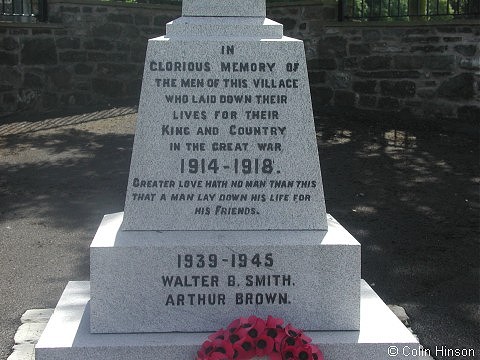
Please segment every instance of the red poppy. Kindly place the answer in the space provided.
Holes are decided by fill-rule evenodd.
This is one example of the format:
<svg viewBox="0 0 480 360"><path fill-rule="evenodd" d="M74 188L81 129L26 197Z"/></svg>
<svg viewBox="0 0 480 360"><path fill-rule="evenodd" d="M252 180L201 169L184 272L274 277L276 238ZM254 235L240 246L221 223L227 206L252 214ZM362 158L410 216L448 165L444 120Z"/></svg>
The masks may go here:
<svg viewBox="0 0 480 360"><path fill-rule="evenodd" d="M213 334L209 335L208 339L212 341L217 340L224 340L225 338L225 330L223 329L221 329L219 330Z"/></svg>
<svg viewBox="0 0 480 360"><path fill-rule="evenodd" d="M268 355L274 351L274 344L275 346L274 340L263 332L255 341L256 356L264 356Z"/></svg>
<svg viewBox="0 0 480 360"><path fill-rule="evenodd" d="M255 357L255 348L254 343L249 340L245 338L233 345L233 348L235 356L235 360L246 360L251 359L254 355Z"/></svg>
<svg viewBox="0 0 480 360"><path fill-rule="evenodd" d="M269 315L266 322L266 327L269 328L281 328L284 321L280 318L275 318Z"/></svg>
<svg viewBox="0 0 480 360"><path fill-rule="evenodd" d="M315 346L313 346L312 352L312 356L314 360L324 360L324 357L322 352Z"/></svg>
<svg viewBox="0 0 480 360"><path fill-rule="evenodd" d="M303 345L305 346L300 346L295 348L295 354L294 352L295 359L302 360L313 360L313 357L312 346L308 345Z"/></svg>

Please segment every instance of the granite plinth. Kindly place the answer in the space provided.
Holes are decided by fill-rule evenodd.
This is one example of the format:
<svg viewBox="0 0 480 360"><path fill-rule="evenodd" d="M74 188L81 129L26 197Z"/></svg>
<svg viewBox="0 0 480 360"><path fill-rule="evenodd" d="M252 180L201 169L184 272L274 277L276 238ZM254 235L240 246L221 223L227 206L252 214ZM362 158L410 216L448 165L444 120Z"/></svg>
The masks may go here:
<svg viewBox="0 0 480 360"><path fill-rule="evenodd" d="M251 17L247 18L211 17L187 17L183 16L166 24L166 38L189 38L190 40L208 37L210 40L230 38L236 38L273 39L282 39L283 35L283 25L267 18L257 18Z"/></svg>
<svg viewBox="0 0 480 360"><path fill-rule="evenodd" d="M201 1L195 0L184 0L182 6L182 12L183 16L195 16L204 17L221 16L244 17L266 17L266 7L265 0L205 0Z"/></svg>
<svg viewBox="0 0 480 360"><path fill-rule="evenodd" d="M91 306L91 331L97 333L118 333L192 331L213 331L221 327L232 318L254 314L261 317L269 315L281 317L306 330L357 330L359 325L360 280L360 245L340 224L329 216L329 232L312 231L120 231L123 213L105 216L90 247L92 293Z"/></svg>
<svg viewBox="0 0 480 360"><path fill-rule="evenodd" d="M89 329L89 303L90 295L88 282L69 282L46 328L36 346L35 360L83 360L87 359L106 360L176 360L193 359L201 344L206 340L208 333L107 334L90 334ZM418 341L396 317L366 283L362 281L360 331L332 331L306 332L317 346L321 349L328 360L343 360L347 359L364 360L385 360L393 358L387 354L390 347L395 346L400 351L396 359L409 357L403 354L402 349L406 349L405 354L412 355L411 349L420 349ZM324 321L318 317L317 322ZM424 359L420 356L415 358Z"/></svg>

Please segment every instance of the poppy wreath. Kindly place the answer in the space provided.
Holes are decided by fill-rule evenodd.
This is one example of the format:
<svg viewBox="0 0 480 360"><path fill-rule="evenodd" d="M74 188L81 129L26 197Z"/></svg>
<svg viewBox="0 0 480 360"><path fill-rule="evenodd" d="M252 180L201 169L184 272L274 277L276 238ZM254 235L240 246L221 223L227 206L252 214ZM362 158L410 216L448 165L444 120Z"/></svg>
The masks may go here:
<svg viewBox="0 0 480 360"><path fill-rule="evenodd" d="M233 321L226 329L222 329L209 336L207 341L203 343L201 349L198 351L196 360L249 360L257 357L261 357L273 360L325 360L321 351L311 343L311 339L305 335L302 331L295 328L290 324L284 327L282 319L269 316L266 321L255 316L247 318L240 318Z"/></svg>

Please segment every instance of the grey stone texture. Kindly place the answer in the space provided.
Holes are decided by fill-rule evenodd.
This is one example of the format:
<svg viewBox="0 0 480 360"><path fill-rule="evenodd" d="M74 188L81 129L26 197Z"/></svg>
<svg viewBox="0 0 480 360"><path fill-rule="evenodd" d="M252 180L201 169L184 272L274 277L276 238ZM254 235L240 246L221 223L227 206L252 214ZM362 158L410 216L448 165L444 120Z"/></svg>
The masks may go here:
<svg viewBox="0 0 480 360"><path fill-rule="evenodd" d="M78 360L91 359L114 360L130 360L134 359L151 360L193 359L201 344L206 340L208 333L194 333L118 334L91 334L89 330L89 311L90 287L88 282L69 282L45 330L36 346L36 360ZM384 360L390 358L388 351L398 350L401 355L403 348L406 354L412 354L407 350L422 349L416 338L389 309L368 285L362 281L361 286L360 327L358 331L319 331L306 333L322 351L326 359L333 360L355 359L360 360ZM422 360L432 359L427 353L419 352L415 358ZM408 358L400 355L401 359ZM319 323L323 320L317 319Z"/></svg>
<svg viewBox="0 0 480 360"><path fill-rule="evenodd" d="M125 207L123 230L327 230L325 208L307 73L302 42L288 38L267 40L258 41L249 28L241 39L224 37L235 54L221 54L222 49L216 36L213 41L199 35L186 40L190 30L194 34L203 33L184 25L180 17L181 29L175 31L176 21L168 28L166 37L149 40L147 57ZM217 24L214 17L212 22L222 34L238 27L243 31L243 19L237 25ZM204 165L193 167L189 166L191 159L209 159ZM240 145L235 151L219 150L221 144ZM169 187L151 182L156 179L166 181ZM188 84L191 79L200 81L198 88ZM204 150L194 150L194 144L204 144ZM205 129L216 129L216 134L204 134ZM180 66L178 70L167 70L173 64ZM220 188L211 185L212 181L221 183ZM165 77L172 80L171 84L162 82ZM178 149L172 150L172 143L178 144ZM183 69L184 63L192 68ZM248 66L242 70L239 64ZM249 167L242 164L248 160ZM196 115L198 119L187 118Z"/></svg>
<svg viewBox="0 0 480 360"><path fill-rule="evenodd" d="M265 0L230 0L226 1L216 0L206 0L202 1L194 0L184 0L182 3L182 12L183 16L210 17L266 17L266 11Z"/></svg>
<svg viewBox="0 0 480 360"><path fill-rule="evenodd" d="M478 85L456 97L445 95L453 85L441 85L464 73L469 73L479 83L480 31L478 23L452 20L449 24L417 24L394 26L391 22L385 27L380 22L373 25L337 24L337 3L327 1L322 4L302 4L298 5L270 4L267 8L268 17L283 24L286 35L305 40L307 62L316 68L309 68L311 85L323 89L315 91L321 95L313 101L317 110L332 109L340 114L346 110L344 105L338 106L334 94L338 90L349 90L361 95L353 86L356 82L368 79L379 81L391 79L410 80L415 83L415 93L407 96L403 93L387 95L397 100L395 111L411 111L421 118L430 116L432 106L440 108L447 102L452 111L443 116L469 121L471 113L459 109L478 108L479 94ZM141 74L134 71L127 73L104 74L96 67L100 64L123 64L144 67L146 40L165 33L167 23L181 15L180 6L135 4L127 7L119 3L85 4L64 4L55 2L49 4L50 23L11 28L7 23L0 24L3 40L0 40L0 71L14 67L21 71L21 80L0 78L1 88L2 109L0 114L7 114L20 110L41 111L78 106L80 103L65 100L64 91L47 80L42 87L24 87L22 78L34 68L46 72L59 66L72 73L71 80L74 98L89 98L88 105L125 101L137 102L140 90L130 85L141 80ZM382 87L377 86L367 101L354 101L351 109L384 112ZM234 15L262 17L257 0L249 0L254 6L241 6L228 9ZM329 72L351 73L350 84L338 83L336 74L326 77L322 69ZM432 96L425 102L422 82L426 79L436 80L436 85L431 87ZM99 79L121 85L118 90L110 91L99 85ZM190 0L185 6L198 10L198 1ZM87 72L77 71L79 63L92 69ZM213 17L220 9L210 12Z"/></svg>
<svg viewBox="0 0 480 360"><path fill-rule="evenodd" d="M225 325L233 318L253 314L263 317L270 315L281 317L305 330L356 330L359 325L359 313L360 245L340 224L330 217L328 232L308 231L197 231L194 236L189 231L169 231L159 232L137 231L119 231L123 213L117 213L105 217L92 243L90 255L91 262L90 277L92 290L91 309L91 331L97 333L195 331L213 331ZM248 264L240 265L237 254L246 254ZM191 267L185 258L192 255L196 259ZM262 265L252 263L256 253ZM215 263L211 263L211 255L216 257ZM198 282L195 286L195 275Z"/></svg>

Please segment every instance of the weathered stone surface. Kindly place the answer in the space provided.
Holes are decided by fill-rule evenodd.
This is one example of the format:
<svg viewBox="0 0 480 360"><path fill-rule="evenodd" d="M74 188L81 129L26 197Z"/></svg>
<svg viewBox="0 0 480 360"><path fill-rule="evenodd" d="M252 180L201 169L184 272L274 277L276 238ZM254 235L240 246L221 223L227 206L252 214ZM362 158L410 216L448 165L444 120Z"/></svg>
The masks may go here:
<svg viewBox="0 0 480 360"><path fill-rule="evenodd" d="M285 31L289 31L294 29L296 26L297 21L295 19L291 18L282 18L275 20L277 21L282 24L283 24L284 28Z"/></svg>
<svg viewBox="0 0 480 360"><path fill-rule="evenodd" d="M327 104L332 100L334 93L333 89L331 87L327 87L321 86L323 87L312 87L311 89L311 93L313 101L314 106L317 104L323 105Z"/></svg>
<svg viewBox="0 0 480 360"><path fill-rule="evenodd" d="M266 5L264 0L238 0L226 2L215 0L205 0L201 1L193 0L184 0L182 4L182 12L183 16L216 17L266 17Z"/></svg>
<svg viewBox="0 0 480 360"><path fill-rule="evenodd" d="M44 85L44 80L38 74L30 73L26 73L24 79L23 87L28 88L42 88Z"/></svg>
<svg viewBox="0 0 480 360"><path fill-rule="evenodd" d="M319 40L317 47L317 51L319 55L322 55L329 54L327 55L345 56L347 55L347 49L346 51L347 41L345 38L338 36L332 36L334 37L329 37Z"/></svg>
<svg viewBox="0 0 480 360"><path fill-rule="evenodd" d="M376 89L377 81L373 80L368 80L366 81L354 81L353 84L353 90L356 92L366 94L372 94L376 93Z"/></svg>
<svg viewBox="0 0 480 360"><path fill-rule="evenodd" d="M397 69L420 69L423 67L425 60L423 56L413 55L397 55L393 57L394 63L394 67Z"/></svg>
<svg viewBox="0 0 480 360"><path fill-rule="evenodd" d="M399 100L395 98L389 97L380 97L378 100L378 108L387 110L391 110L399 108L400 106Z"/></svg>
<svg viewBox="0 0 480 360"><path fill-rule="evenodd" d="M101 25L97 26L92 29L92 34L95 38L96 37L119 38L120 33L121 35L123 30L122 25L113 23L106 23Z"/></svg>
<svg viewBox="0 0 480 360"><path fill-rule="evenodd" d="M14 66L18 64L19 57L18 56L16 53L11 53L3 51L0 51L0 65Z"/></svg>
<svg viewBox="0 0 480 360"><path fill-rule="evenodd" d="M308 73L310 85L313 85L321 83L325 83L327 77L327 73L324 71L313 71Z"/></svg>
<svg viewBox="0 0 480 360"><path fill-rule="evenodd" d="M436 52L441 53L443 53L447 51L448 47L444 45L438 46L429 45L426 45L422 46L411 46L410 52L432 53Z"/></svg>
<svg viewBox="0 0 480 360"><path fill-rule="evenodd" d="M117 74L136 74L137 72L138 66L135 64L128 64L108 63L101 63L97 65L97 71L99 74L112 76L112 77Z"/></svg>
<svg viewBox="0 0 480 360"><path fill-rule="evenodd" d="M465 99L465 100L473 98L475 91L475 79L473 73L463 73L447 80L442 83L438 89L438 94L440 97L452 99Z"/></svg>
<svg viewBox="0 0 480 360"><path fill-rule="evenodd" d="M370 42L379 41L381 38L381 32L380 30L364 29L366 30L362 30L362 36L364 41Z"/></svg>
<svg viewBox="0 0 480 360"><path fill-rule="evenodd" d="M94 66L83 63L79 63L75 65L75 73L79 75L87 75L92 73L93 71L93 67Z"/></svg>
<svg viewBox="0 0 480 360"><path fill-rule="evenodd" d="M404 78L413 79L420 78L422 74L418 71L379 71L369 72L359 71L354 73L356 74L354 75L364 78L377 78L381 79L382 78L389 79L393 78L398 79Z"/></svg>
<svg viewBox="0 0 480 360"><path fill-rule="evenodd" d="M456 45L454 48L456 52L461 54L462 55L470 57L475 55L475 54L477 50L477 46L475 45L465 45L461 44L463 45Z"/></svg>
<svg viewBox="0 0 480 360"><path fill-rule="evenodd" d="M21 60L22 64L29 65L54 65L58 63L57 56L57 49L54 40L51 38L47 38L45 39L28 39L24 40L23 44L23 48L21 52Z"/></svg>
<svg viewBox="0 0 480 360"><path fill-rule="evenodd" d="M71 50L73 51L68 51L60 52L58 55L60 62L68 63L72 63L83 62L87 61L87 55L85 52L81 51Z"/></svg>
<svg viewBox="0 0 480 360"><path fill-rule="evenodd" d="M371 51L370 44L366 44L360 43L361 44L352 43L348 45L349 50L349 54L352 55L370 55L371 53Z"/></svg>
<svg viewBox="0 0 480 360"><path fill-rule="evenodd" d="M360 106L367 107L375 107L376 105L377 99L375 96L363 95L364 94L360 95L358 103Z"/></svg>
<svg viewBox="0 0 480 360"><path fill-rule="evenodd" d="M71 89L72 84L71 83L72 75L69 71L62 67L58 67L49 71L48 75L53 84L55 88L62 90L67 90Z"/></svg>
<svg viewBox="0 0 480 360"><path fill-rule="evenodd" d="M79 49L80 47L80 38L72 37L61 37L63 38L59 38L56 40L56 44L57 48L62 49Z"/></svg>
<svg viewBox="0 0 480 360"><path fill-rule="evenodd" d="M19 47L19 43L18 42L15 38L11 37L4 37L2 42L2 46L5 50L9 51L17 49Z"/></svg>
<svg viewBox="0 0 480 360"><path fill-rule="evenodd" d="M407 97L411 97L415 96L416 86L415 82L409 81L381 81L380 86L382 95L389 96L404 98Z"/></svg>
<svg viewBox="0 0 480 360"><path fill-rule="evenodd" d="M114 98L123 95L123 87L122 82L116 80L101 78L94 78L92 81L93 90L97 93L102 95L108 97Z"/></svg>
<svg viewBox="0 0 480 360"><path fill-rule="evenodd" d="M336 60L335 58L314 58L316 59L312 59L307 62L307 66L309 70L333 70L337 69L337 65Z"/></svg>
<svg viewBox="0 0 480 360"><path fill-rule="evenodd" d="M101 50L105 51L112 50L114 46L111 39L107 40L108 39L103 39L95 38L84 42L84 48L88 50Z"/></svg>
<svg viewBox="0 0 480 360"><path fill-rule="evenodd" d="M357 100L357 96L354 92L345 90L336 90L334 96L334 101L335 105L343 107L354 107Z"/></svg>
<svg viewBox="0 0 480 360"><path fill-rule="evenodd" d="M119 14L111 13L107 15L107 20L112 22L116 23L133 24L133 15L129 14Z"/></svg>
<svg viewBox="0 0 480 360"><path fill-rule="evenodd" d="M458 110L458 116L460 120L469 122L476 125L480 124L480 107L478 106L471 105L467 105L465 106L461 106Z"/></svg>
<svg viewBox="0 0 480 360"><path fill-rule="evenodd" d="M392 59L391 57L381 56L370 56L363 58L360 63L360 65L361 69L366 70L377 70L386 69L390 68L390 66Z"/></svg>
<svg viewBox="0 0 480 360"><path fill-rule="evenodd" d="M140 14L135 14L134 19L136 25L150 25L150 17Z"/></svg>
<svg viewBox="0 0 480 360"><path fill-rule="evenodd" d="M430 56L426 56L424 59L425 59L425 67L430 70L439 70L448 72L453 70L455 63L455 56L451 55L434 55Z"/></svg>

